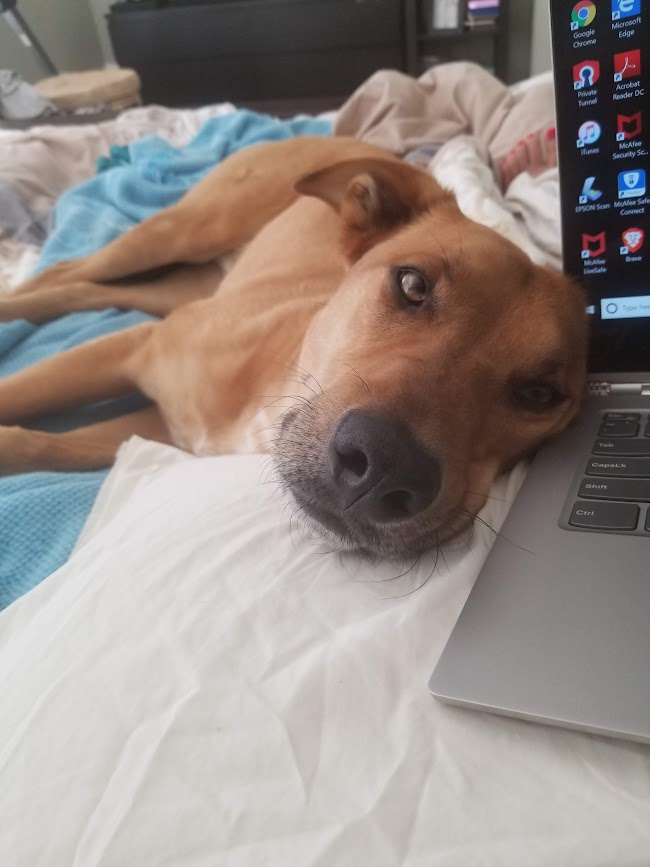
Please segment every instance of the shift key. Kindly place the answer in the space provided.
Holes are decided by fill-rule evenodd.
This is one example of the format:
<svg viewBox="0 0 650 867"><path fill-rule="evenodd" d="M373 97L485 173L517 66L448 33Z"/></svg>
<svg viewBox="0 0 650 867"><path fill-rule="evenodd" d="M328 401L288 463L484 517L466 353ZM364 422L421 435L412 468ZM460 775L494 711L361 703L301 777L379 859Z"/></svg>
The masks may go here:
<svg viewBox="0 0 650 867"><path fill-rule="evenodd" d="M589 460L586 469L586 474L593 476L610 476L644 478L650 478L650 458L631 457L601 458L597 457Z"/></svg>
<svg viewBox="0 0 650 867"><path fill-rule="evenodd" d="M596 478L592 477L583 479L578 493L578 497L589 499L617 500L635 502L650 502L650 480L631 478Z"/></svg>

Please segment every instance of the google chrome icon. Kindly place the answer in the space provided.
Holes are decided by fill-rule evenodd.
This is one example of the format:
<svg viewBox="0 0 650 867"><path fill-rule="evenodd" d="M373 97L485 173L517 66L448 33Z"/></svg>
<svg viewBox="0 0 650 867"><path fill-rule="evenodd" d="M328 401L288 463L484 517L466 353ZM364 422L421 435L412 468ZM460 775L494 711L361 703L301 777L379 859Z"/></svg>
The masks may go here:
<svg viewBox="0 0 650 867"><path fill-rule="evenodd" d="M571 16L571 29L573 30L590 25L596 17L596 7L592 0L580 0L573 8Z"/></svg>

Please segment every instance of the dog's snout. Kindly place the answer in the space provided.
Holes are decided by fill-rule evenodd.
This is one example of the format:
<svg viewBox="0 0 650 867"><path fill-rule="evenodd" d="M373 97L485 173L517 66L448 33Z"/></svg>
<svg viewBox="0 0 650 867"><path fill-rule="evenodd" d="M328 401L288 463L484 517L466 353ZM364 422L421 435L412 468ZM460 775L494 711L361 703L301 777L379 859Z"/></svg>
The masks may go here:
<svg viewBox="0 0 650 867"><path fill-rule="evenodd" d="M377 522L397 521L412 517L424 511L435 499L441 487L441 470L439 462L422 448L406 426L382 412L351 410L338 420L328 445L328 468L338 493L341 507L345 510L352 509L362 516Z"/></svg>

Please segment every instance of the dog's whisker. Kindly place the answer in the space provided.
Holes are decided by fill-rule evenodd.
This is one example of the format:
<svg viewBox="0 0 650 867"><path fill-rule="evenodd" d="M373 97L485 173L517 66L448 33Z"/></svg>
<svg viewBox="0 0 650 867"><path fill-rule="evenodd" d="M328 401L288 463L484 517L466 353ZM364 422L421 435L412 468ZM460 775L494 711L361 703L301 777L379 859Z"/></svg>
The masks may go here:
<svg viewBox="0 0 650 867"><path fill-rule="evenodd" d="M315 382L319 389L321 394L325 393L319 382L313 374L308 371L303 367L296 362L292 362L293 367L295 372L299 373L304 384L306 385L304 378L305 377Z"/></svg>
<svg viewBox="0 0 650 867"><path fill-rule="evenodd" d="M478 521L494 534L497 537L501 538L508 543L521 550L534 555L535 552L515 542L508 538L499 531L495 530L491 525L478 515L466 509L462 509L462 512L472 519L472 521Z"/></svg>
<svg viewBox="0 0 650 867"><path fill-rule="evenodd" d="M386 578L372 579L352 579L358 583L366 583L370 584L379 583L384 583L390 581L395 581L412 572L419 563L421 555L414 556L414 559L410 566L403 571L396 575L392 575Z"/></svg>
<svg viewBox="0 0 650 867"><path fill-rule="evenodd" d="M311 403L309 399L303 396L287 394L278 396L264 395L258 395L259 399L266 399L269 397L274 397L271 401L254 412L251 416L247 418L247 422L251 422L257 416L269 409L274 408L282 411L281 416L298 407L302 403L303 410L309 410ZM284 400L294 401L288 406L280 406L279 403Z"/></svg>
<svg viewBox="0 0 650 867"><path fill-rule="evenodd" d="M352 365L345 361L338 359L339 363L348 367L355 376L360 380L367 390L369 395L372 397L372 393L370 387L366 381L358 372Z"/></svg>
<svg viewBox="0 0 650 867"><path fill-rule="evenodd" d="M322 395L324 392L316 377L295 361L289 361L285 359L284 361L272 361L272 363L282 367L299 376L301 384L308 388L316 394L317 394L307 383L304 379L309 379L316 383Z"/></svg>
<svg viewBox="0 0 650 867"><path fill-rule="evenodd" d="M436 570L440 553L440 546L438 534L436 532L436 542L435 546L436 554L433 566L427 578L414 588L399 594L395 594L384 598L392 600L405 597L418 591L428 583Z"/></svg>
<svg viewBox="0 0 650 867"><path fill-rule="evenodd" d="M512 499L502 498L497 497L492 495L474 491L466 490L465 493L470 495L477 496L487 499L493 500L511 505L514 501Z"/></svg>

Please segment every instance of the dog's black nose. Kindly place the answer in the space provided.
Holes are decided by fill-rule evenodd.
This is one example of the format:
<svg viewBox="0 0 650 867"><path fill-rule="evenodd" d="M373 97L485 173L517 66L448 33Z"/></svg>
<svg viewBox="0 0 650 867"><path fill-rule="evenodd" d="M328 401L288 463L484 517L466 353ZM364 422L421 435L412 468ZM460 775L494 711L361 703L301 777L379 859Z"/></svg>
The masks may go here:
<svg viewBox="0 0 650 867"><path fill-rule="evenodd" d="M412 517L425 510L437 496L441 485L441 470L439 462L432 456L426 453L406 426L382 412L353 410L343 415L338 421L328 443L328 468L338 491L341 505L344 510L350 509L376 522L396 521Z"/></svg>

